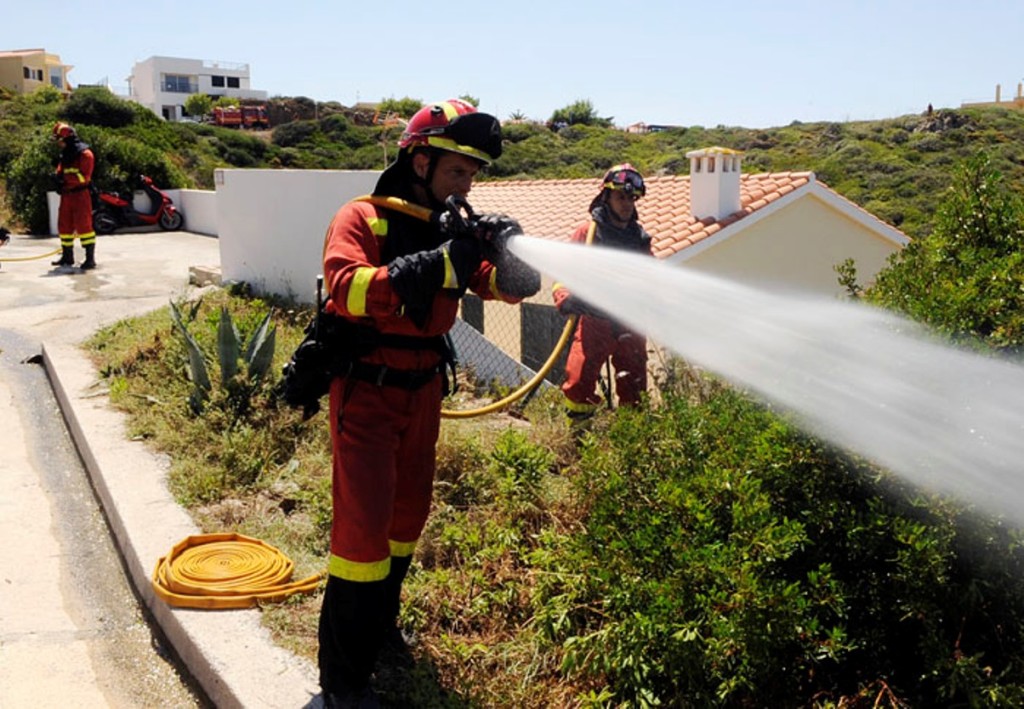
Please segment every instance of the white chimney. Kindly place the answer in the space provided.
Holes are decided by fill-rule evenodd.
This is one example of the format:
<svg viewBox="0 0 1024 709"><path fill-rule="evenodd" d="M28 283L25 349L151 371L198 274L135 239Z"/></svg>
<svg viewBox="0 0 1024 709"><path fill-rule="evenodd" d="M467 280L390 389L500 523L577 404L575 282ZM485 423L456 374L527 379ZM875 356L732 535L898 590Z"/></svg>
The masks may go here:
<svg viewBox="0 0 1024 709"><path fill-rule="evenodd" d="M719 220L740 210L740 181L742 152L722 147L711 147L686 153L686 157L690 159L690 196L692 216L697 219L711 218Z"/></svg>

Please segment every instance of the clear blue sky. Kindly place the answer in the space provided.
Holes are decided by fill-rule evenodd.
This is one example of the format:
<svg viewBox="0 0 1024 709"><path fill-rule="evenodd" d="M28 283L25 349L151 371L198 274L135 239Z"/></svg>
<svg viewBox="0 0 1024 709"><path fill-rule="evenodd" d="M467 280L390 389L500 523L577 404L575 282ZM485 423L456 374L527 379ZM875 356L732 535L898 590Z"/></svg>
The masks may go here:
<svg viewBox="0 0 1024 709"><path fill-rule="evenodd" d="M1024 9L1022 0L788 0L783 2L654 0L639 2L565 0L489 3L478 0L339 2L297 0L276 3L197 1L123 3L29 0L7 3L0 16L0 49L43 48L73 65L72 84L108 81L114 87L125 87L134 62L158 55L250 64L252 87L275 94L351 103L408 97L431 101L467 94L480 99L480 108L504 119L515 111L540 120L578 100L590 100L598 114L622 126L639 121L680 125L771 127L800 121L877 119L920 112L930 103L939 108L994 98L997 83L1005 100L1013 96L1024 77L1024 54L1020 51Z"/></svg>

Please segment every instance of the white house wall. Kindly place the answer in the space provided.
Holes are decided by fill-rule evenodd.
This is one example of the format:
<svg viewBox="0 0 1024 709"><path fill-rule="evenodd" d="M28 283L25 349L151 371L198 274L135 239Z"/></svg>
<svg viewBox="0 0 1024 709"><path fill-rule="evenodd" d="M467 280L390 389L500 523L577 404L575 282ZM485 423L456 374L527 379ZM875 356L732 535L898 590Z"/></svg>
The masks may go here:
<svg viewBox="0 0 1024 709"><path fill-rule="evenodd" d="M796 289L837 296L845 292L833 267L852 257L857 266L858 282L862 285L872 282L876 274L885 266L889 255L899 249L899 245L833 208L812 194L807 194L757 222L745 225L741 222L731 228L743 225L733 236L719 240L713 247L702 250L684 262L687 266L759 287Z"/></svg>

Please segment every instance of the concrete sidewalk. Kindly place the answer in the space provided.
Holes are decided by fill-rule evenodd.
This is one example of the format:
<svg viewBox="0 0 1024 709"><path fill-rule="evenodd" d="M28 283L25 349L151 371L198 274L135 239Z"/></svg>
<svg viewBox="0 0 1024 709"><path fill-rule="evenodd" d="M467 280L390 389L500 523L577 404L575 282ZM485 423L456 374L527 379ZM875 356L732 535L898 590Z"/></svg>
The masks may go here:
<svg viewBox="0 0 1024 709"><path fill-rule="evenodd" d="M171 608L153 594L149 579L158 559L184 537L199 532L185 511L175 503L165 485L167 461L126 436L123 416L109 406L103 387L78 344L102 326L162 307L195 288L189 284L190 268L215 270L220 261L217 239L182 232L106 235L97 241L97 270L61 273L50 266L51 257L34 259L57 248L57 240L15 236L0 252L0 327L36 342L69 429L99 497L135 589L194 678L217 707L320 707L315 669L308 662L274 645L267 630L260 625L259 610L203 611ZM5 447L19 444L5 436ZM24 613L39 616L37 606ZM21 609L4 609L16 617Z"/></svg>

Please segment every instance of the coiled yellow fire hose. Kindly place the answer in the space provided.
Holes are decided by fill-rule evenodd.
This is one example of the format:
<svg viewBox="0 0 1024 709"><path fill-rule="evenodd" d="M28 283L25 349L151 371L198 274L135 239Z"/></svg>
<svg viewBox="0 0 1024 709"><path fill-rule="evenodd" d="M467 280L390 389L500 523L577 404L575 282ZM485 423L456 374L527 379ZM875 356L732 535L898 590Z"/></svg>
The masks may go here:
<svg viewBox="0 0 1024 709"><path fill-rule="evenodd" d="M578 315L573 315L568 318L561 335L546 361L531 379L503 398L484 406L468 410L456 410L442 409L441 417L455 419L470 418L498 411L521 399L541 383L552 368L571 337L578 319ZM386 196L364 195L355 199L383 207L392 209L425 221L430 221L433 213L428 208L413 204L399 198ZM597 223L591 222L586 241L587 246L591 243Z"/></svg>
<svg viewBox="0 0 1024 709"><path fill-rule="evenodd" d="M276 548L262 541L235 533L215 533L189 536L174 546L169 554L158 560L152 579L152 585L156 594L171 606L204 609L233 609L254 607L260 601L275 602L297 593L315 591L323 575L315 575L299 581L290 581L295 564Z"/></svg>

